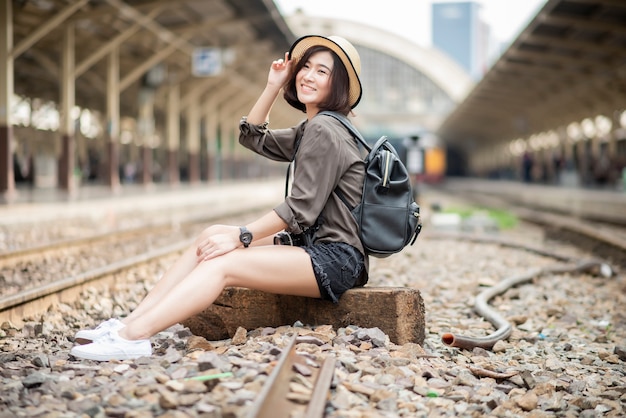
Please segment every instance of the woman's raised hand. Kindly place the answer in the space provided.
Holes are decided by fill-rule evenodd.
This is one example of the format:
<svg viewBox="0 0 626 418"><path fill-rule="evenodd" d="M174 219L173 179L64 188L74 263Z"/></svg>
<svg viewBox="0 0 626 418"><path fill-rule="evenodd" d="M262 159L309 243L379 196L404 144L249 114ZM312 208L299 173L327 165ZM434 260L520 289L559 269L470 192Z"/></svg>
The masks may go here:
<svg viewBox="0 0 626 418"><path fill-rule="evenodd" d="M282 87L288 79L291 62L289 59L289 53L286 51L284 59L274 60L271 65L268 77L268 84L273 86Z"/></svg>

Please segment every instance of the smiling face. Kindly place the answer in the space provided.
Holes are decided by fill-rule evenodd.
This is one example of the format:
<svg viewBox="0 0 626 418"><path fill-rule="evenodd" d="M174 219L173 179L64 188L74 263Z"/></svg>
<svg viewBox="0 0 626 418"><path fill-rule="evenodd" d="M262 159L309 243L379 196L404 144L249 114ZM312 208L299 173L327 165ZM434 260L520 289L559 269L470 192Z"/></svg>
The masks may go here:
<svg viewBox="0 0 626 418"><path fill-rule="evenodd" d="M329 51L320 51L311 55L296 75L296 88L298 100L305 105L307 114L314 114L318 112L320 108L320 104L325 102L330 93L331 85L331 79L334 63L333 57Z"/></svg>

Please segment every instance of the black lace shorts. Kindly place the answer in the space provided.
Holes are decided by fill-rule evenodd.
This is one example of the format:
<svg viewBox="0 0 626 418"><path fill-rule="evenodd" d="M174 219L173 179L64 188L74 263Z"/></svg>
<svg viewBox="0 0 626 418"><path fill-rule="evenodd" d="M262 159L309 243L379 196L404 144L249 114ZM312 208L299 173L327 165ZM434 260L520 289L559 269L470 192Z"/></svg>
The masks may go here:
<svg viewBox="0 0 626 418"><path fill-rule="evenodd" d="M364 257L357 249L348 244L332 242L333 243L318 243L311 245L302 247L311 257L313 267L322 299L328 300L337 303L342 294L347 290L355 287L362 275L365 274Z"/></svg>

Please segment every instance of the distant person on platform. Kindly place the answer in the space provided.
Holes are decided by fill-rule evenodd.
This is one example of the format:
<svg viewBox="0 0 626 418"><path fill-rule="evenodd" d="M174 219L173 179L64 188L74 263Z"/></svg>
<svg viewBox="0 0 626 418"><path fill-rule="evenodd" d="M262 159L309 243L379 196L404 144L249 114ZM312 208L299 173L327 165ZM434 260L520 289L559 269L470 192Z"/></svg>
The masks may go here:
<svg viewBox="0 0 626 418"><path fill-rule="evenodd" d="M532 175L533 177L533 169L534 161L532 156L529 152L525 151L523 155L522 161L523 177L524 182L532 182L533 180Z"/></svg>
<svg viewBox="0 0 626 418"><path fill-rule="evenodd" d="M248 115L240 121L240 143L255 152L272 160L288 162L296 160L290 195L267 214L244 226L213 225L204 230L193 245L174 264L156 284L134 311L124 318L111 318L92 330L80 330L74 338L77 343L70 352L75 357L100 361L132 359L152 355L151 336L204 310L214 302L226 287L245 287L273 293L319 298L336 302L347 289L366 284L368 276L368 262L358 234L358 226L348 208L333 191L336 187L353 207L361 201L364 173L364 163L356 142L344 126L333 117L317 115L321 110L329 110L348 115L360 101L362 90L359 78L360 58L354 47L343 38L311 35L298 39L283 59L272 61L266 86ZM306 119L295 126L284 129L269 129L269 114L282 89L286 102L306 114ZM300 245L275 245L277 235L286 239L280 241L284 244L291 238L306 241Z"/></svg>

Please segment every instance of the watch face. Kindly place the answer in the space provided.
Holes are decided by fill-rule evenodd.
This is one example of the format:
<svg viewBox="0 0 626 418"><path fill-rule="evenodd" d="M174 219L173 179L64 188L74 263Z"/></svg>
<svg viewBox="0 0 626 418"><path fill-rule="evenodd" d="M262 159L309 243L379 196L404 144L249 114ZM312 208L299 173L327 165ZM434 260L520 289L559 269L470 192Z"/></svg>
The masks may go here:
<svg viewBox="0 0 626 418"><path fill-rule="evenodd" d="M244 247L248 247L248 246L252 241L253 236L251 232L244 228L240 228L240 240L244 245Z"/></svg>

